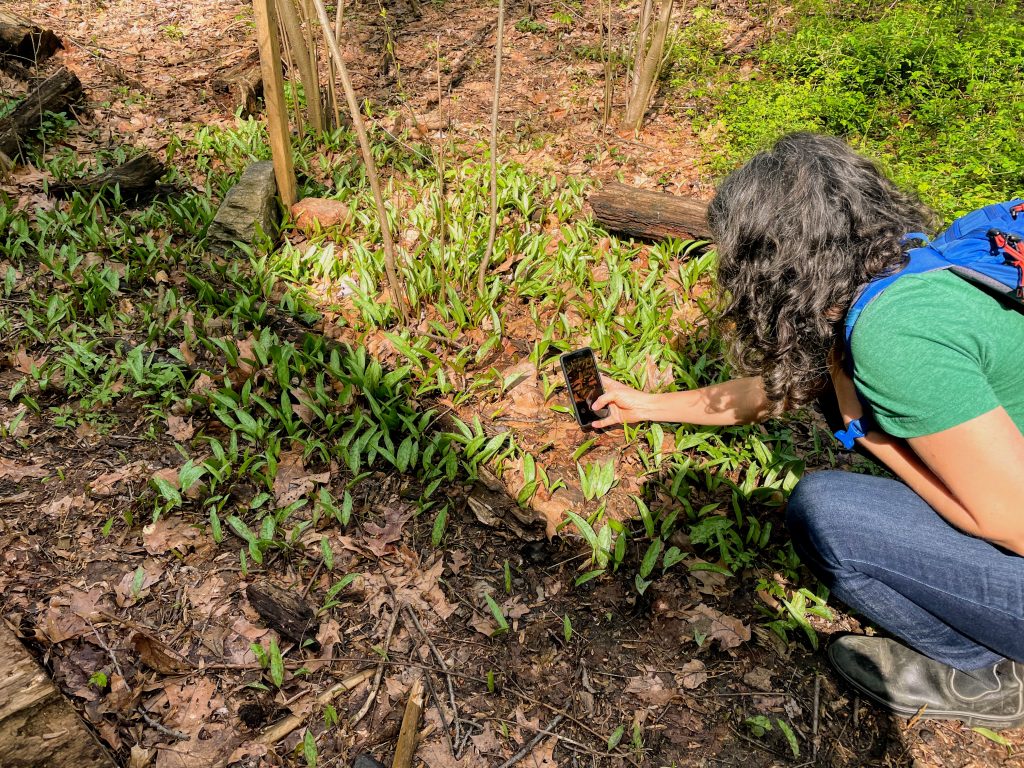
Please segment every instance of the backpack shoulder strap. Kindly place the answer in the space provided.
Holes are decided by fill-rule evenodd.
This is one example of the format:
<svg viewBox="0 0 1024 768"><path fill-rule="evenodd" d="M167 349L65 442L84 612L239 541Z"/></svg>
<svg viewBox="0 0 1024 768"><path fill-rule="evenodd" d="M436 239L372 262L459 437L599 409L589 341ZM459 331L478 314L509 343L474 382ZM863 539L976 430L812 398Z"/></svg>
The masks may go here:
<svg viewBox="0 0 1024 768"><path fill-rule="evenodd" d="M908 262L900 271L874 279L862 288L847 313L845 324L845 337L848 351L854 327L862 311L875 299L898 279L904 276L950 268L952 265L929 245L911 249L908 253Z"/></svg>

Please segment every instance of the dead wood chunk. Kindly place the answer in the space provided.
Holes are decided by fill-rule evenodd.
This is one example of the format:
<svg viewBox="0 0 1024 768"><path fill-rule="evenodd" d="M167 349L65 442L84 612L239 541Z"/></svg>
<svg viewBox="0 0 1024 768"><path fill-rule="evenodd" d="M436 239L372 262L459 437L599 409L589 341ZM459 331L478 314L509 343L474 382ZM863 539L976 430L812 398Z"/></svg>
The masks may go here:
<svg viewBox="0 0 1024 768"><path fill-rule="evenodd" d="M7 768L33 768L40 766L55 768L114 768L115 764L107 752L42 670L30 656L12 632L0 623L0 766Z"/></svg>
<svg viewBox="0 0 1024 768"><path fill-rule="evenodd" d="M263 96L263 80L258 56L253 56L238 64L224 70L214 79L212 84L215 92L227 95L230 100L233 111L241 110L241 116L244 118L256 115L260 112L260 101Z"/></svg>
<svg viewBox="0 0 1024 768"><path fill-rule="evenodd" d="M639 189L616 182L610 182L601 190L592 194L589 199L596 220L608 230L646 240L661 240L669 237L680 238L710 238L711 234L706 218L707 202L661 192Z"/></svg>
<svg viewBox="0 0 1024 768"><path fill-rule="evenodd" d="M20 158L32 133L38 128L46 113L58 113L67 112L82 101L83 89L78 77L63 66L30 91L9 115L0 121L0 152L12 158Z"/></svg>
<svg viewBox="0 0 1024 768"><path fill-rule="evenodd" d="M246 594L251 604L269 628L276 630L280 635L300 644L308 638L313 640L319 628L313 609L299 596L289 591L265 582L260 584L249 584L246 589ZM314 639L312 645L317 645Z"/></svg>
<svg viewBox="0 0 1024 768"><path fill-rule="evenodd" d="M35 66L47 60L62 47L62 41L51 31L43 29L26 21L0 11L0 57L10 58L25 66Z"/></svg>
<svg viewBox="0 0 1024 768"><path fill-rule="evenodd" d="M75 191L93 193L118 187L124 197L137 197L143 193L153 191L157 180L165 173L167 167L148 152L111 169L84 179L52 184L49 191L58 196L66 196Z"/></svg>

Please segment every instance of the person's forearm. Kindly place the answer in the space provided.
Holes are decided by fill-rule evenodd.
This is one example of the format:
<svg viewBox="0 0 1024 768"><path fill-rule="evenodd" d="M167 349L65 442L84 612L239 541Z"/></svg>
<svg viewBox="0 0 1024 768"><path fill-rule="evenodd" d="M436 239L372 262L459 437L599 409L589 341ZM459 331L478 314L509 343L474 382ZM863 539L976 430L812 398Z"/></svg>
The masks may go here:
<svg viewBox="0 0 1024 768"><path fill-rule="evenodd" d="M749 377L729 381L699 389L651 395L644 415L648 420L715 426L754 423L765 419L770 413L761 378Z"/></svg>

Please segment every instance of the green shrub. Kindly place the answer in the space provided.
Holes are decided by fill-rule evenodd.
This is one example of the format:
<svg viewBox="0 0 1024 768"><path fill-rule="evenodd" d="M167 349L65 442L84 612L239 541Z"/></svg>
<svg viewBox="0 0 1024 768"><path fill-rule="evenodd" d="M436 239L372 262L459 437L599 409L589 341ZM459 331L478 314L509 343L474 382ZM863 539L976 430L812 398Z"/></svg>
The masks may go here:
<svg viewBox="0 0 1024 768"><path fill-rule="evenodd" d="M705 144L711 167L717 173L725 172L784 133L796 130L815 130L842 136L863 152L880 160L901 186L916 192L947 219L984 203L1019 195L1024 187L1024 165L1019 158L1024 134L1021 105L1024 101L1024 31L1017 2L985 0L936 3L908 0L892 3L805 0L797 5L792 27L755 51L755 70L745 79L732 65L720 69L714 92L702 112Z"/></svg>

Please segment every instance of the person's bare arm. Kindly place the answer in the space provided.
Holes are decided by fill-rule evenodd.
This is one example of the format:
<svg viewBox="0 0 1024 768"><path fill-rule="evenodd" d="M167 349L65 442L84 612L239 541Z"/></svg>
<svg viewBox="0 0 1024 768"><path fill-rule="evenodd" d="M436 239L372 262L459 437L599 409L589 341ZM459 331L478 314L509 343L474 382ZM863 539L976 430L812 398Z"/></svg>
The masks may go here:
<svg viewBox="0 0 1024 768"><path fill-rule="evenodd" d="M756 377L741 378L694 390L655 394L642 392L606 377L601 378L606 392L593 403L594 410L609 408L609 416L592 424L597 428L642 421L658 421L715 426L754 423L769 417L769 408L761 379Z"/></svg>

